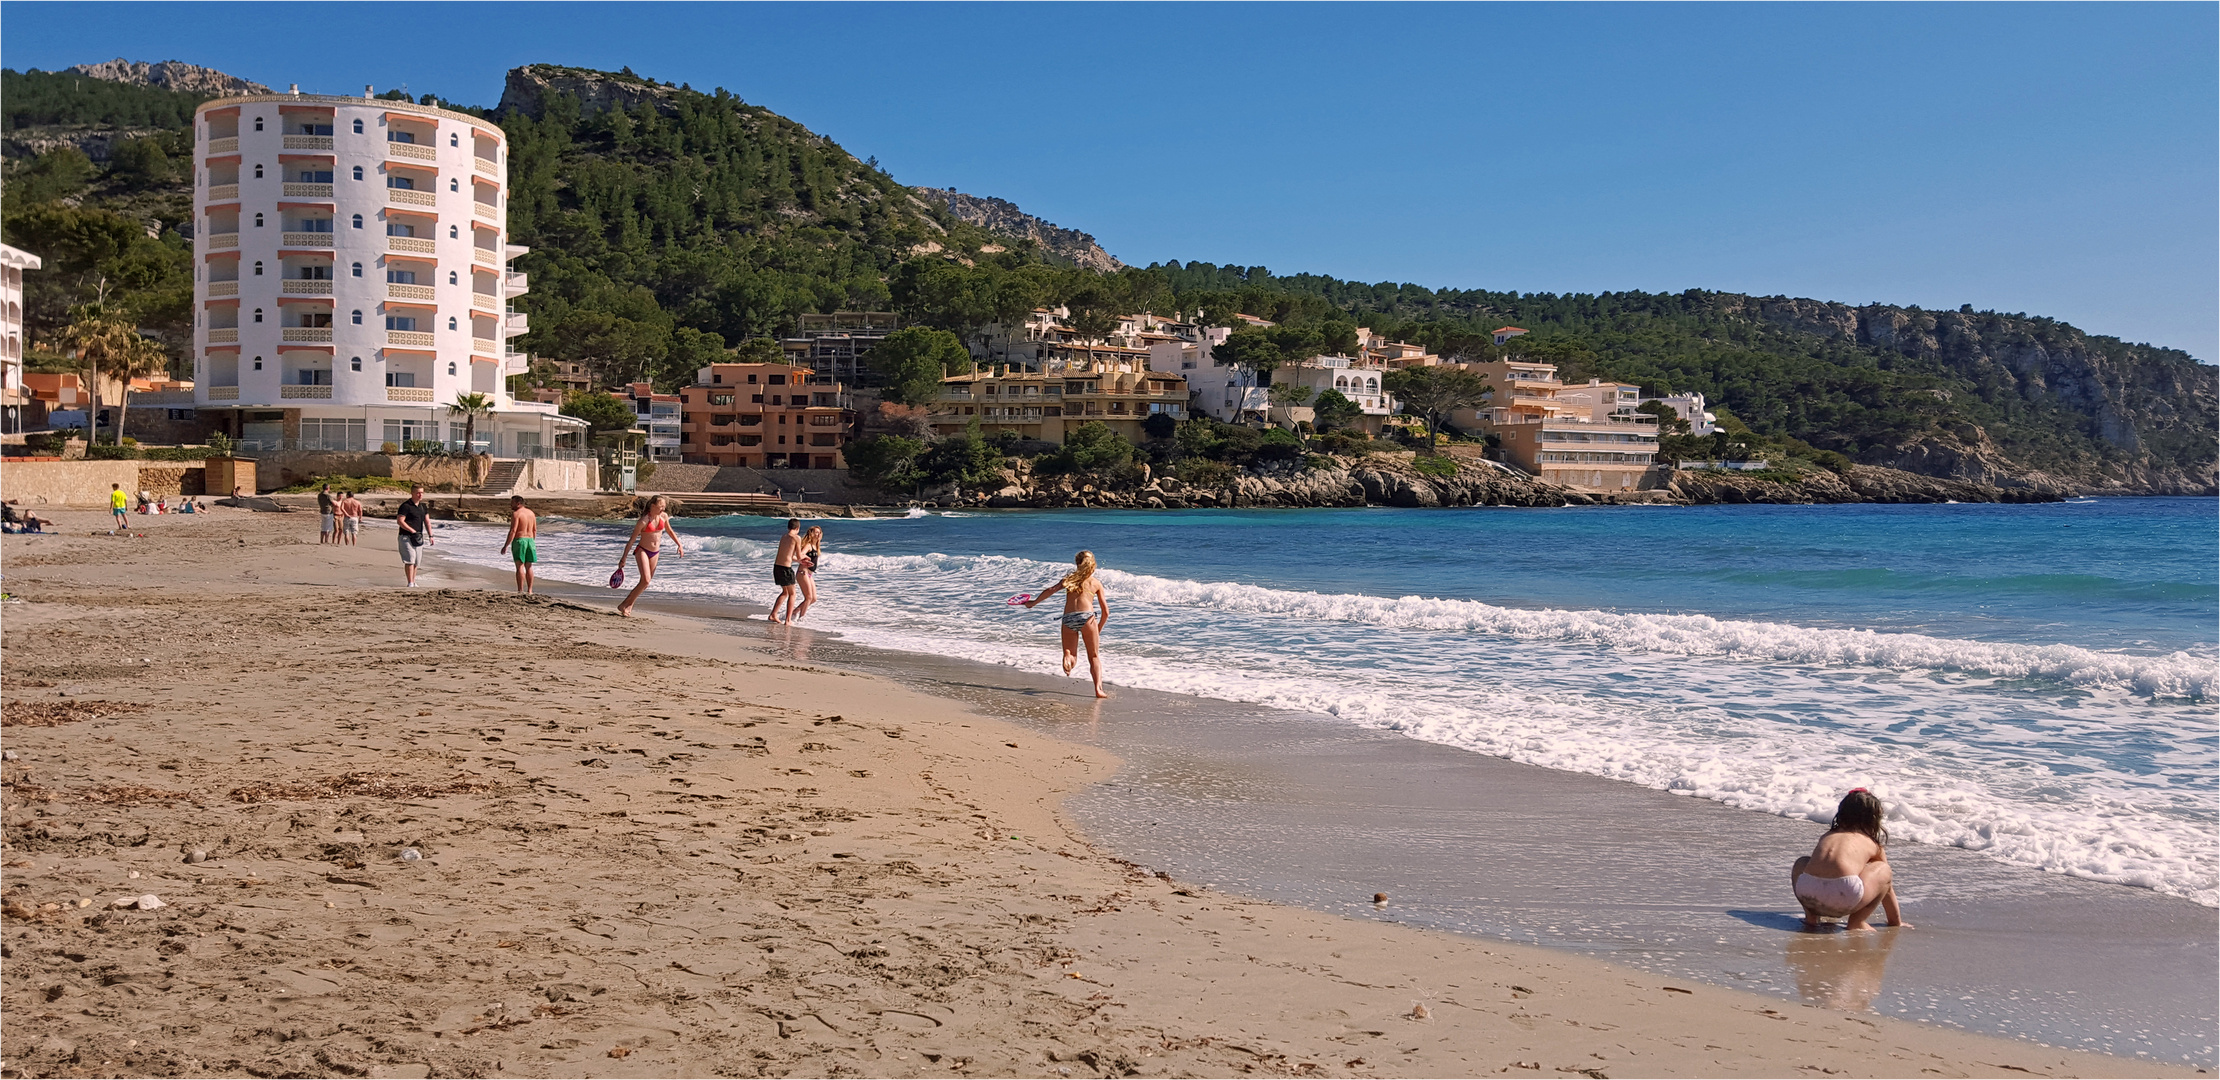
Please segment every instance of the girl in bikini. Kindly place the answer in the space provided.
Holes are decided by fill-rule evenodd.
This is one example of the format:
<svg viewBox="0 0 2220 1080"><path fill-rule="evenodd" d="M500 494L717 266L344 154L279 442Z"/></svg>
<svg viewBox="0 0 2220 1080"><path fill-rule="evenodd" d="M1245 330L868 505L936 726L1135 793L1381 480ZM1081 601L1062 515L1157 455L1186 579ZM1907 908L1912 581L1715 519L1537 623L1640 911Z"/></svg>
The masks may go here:
<svg viewBox="0 0 2220 1080"><path fill-rule="evenodd" d="M1890 924L1898 928L1910 928L1902 918L1885 852L1886 837L1881 800L1862 787L1854 789L1842 799L1830 830L1822 836L1811 855L1798 858L1792 866L1792 889L1804 911L1804 928L1817 931L1825 918L1845 918L1847 931L1871 931L1868 920L1877 906L1883 908Z"/></svg>
<svg viewBox="0 0 2220 1080"><path fill-rule="evenodd" d="M1023 603L1029 610L1061 590L1066 596L1061 626L1063 670L1068 677L1076 665L1078 645L1083 639L1096 699L1109 697L1102 688L1102 675L1098 652L1099 636L1109 614L1106 595L1095 575L1096 567L1094 556L1088 551L1079 551L1075 558L1075 570L1038 595Z"/></svg>
<svg viewBox="0 0 2220 1080"><path fill-rule="evenodd" d="M822 555L823 529L813 526L805 534L801 552L796 564L802 601L798 608L792 611L788 619L789 624L803 616L816 600L817 594L814 584L814 574L819 567Z"/></svg>
<svg viewBox="0 0 2220 1080"><path fill-rule="evenodd" d="M622 571L626 555L636 554L640 579L617 608L617 613L628 618L635 601L651 584L663 535L669 537L676 552L683 555L683 547L671 526L664 496L652 496L644 509L619 561L618 570Z"/></svg>

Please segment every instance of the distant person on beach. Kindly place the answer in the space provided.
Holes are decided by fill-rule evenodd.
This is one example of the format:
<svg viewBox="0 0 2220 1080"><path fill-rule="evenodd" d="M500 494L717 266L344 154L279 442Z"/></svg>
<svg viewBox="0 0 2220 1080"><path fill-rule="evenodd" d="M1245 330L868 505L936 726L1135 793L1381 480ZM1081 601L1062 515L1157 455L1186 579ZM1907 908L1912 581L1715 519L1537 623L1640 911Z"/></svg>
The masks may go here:
<svg viewBox="0 0 2220 1080"><path fill-rule="evenodd" d="M781 591L770 608L769 621L775 623L790 623L796 615L794 610L798 583L797 563L800 559L804 538L800 531L799 519L789 518L787 522L787 529L780 539L774 559L773 575L774 583ZM788 614L782 620L780 616L781 604Z"/></svg>
<svg viewBox="0 0 2220 1080"><path fill-rule="evenodd" d="M1061 624L1062 663L1065 674L1069 676L1076 666L1078 644L1083 640L1095 694L1098 699L1110 696L1102 690L1102 674L1098 651L1100 632L1106 624L1109 612L1106 595L1096 576L1096 562L1091 552L1082 550L1075 556L1075 570L1041 593L1025 602L1024 606L1031 609L1059 591L1066 595ZM1099 614L1093 609L1099 605Z"/></svg>
<svg viewBox="0 0 2220 1080"><path fill-rule="evenodd" d="M502 553L512 553L515 569L517 593L527 595L533 594L536 557L536 514L526 506L523 495L511 495L511 526L502 548Z"/></svg>
<svg viewBox="0 0 2220 1080"><path fill-rule="evenodd" d="M129 526L128 515L129 498L118 483L112 483L110 498L111 509L115 527L111 529L111 535L118 529L127 530Z"/></svg>
<svg viewBox="0 0 2220 1080"><path fill-rule="evenodd" d="M362 502L352 493L341 496L338 506L343 544L353 546L357 544L364 508Z"/></svg>
<svg viewBox="0 0 2220 1080"><path fill-rule="evenodd" d="M1882 802L1865 788L1852 789L1840 802L1832 827L1821 838L1811 855L1798 858L1792 866L1792 888L1804 912L1803 920L1806 930L1818 930L1826 918L1845 918L1847 931L1870 931L1869 917L1877 906L1884 909L1889 923L1896 928L1910 928L1901 915L1885 850L1887 839Z"/></svg>
<svg viewBox="0 0 2220 1080"><path fill-rule="evenodd" d="M639 597L651 584L660 550L661 537L669 536L676 554L684 555L683 547L671 525L665 498L661 494L650 497L619 560L618 570L620 581L626 555L636 555L640 579L616 609L619 615L629 617L633 606Z"/></svg>
<svg viewBox="0 0 2220 1080"><path fill-rule="evenodd" d="M331 485L327 483L322 486L318 499L321 528L319 544L336 544L338 540L338 526L337 522L338 500L332 493Z"/></svg>
<svg viewBox="0 0 2220 1080"><path fill-rule="evenodd" d="M813 579L822 555L823 529L813 525L803 537L802 549L794 565L796 570L801 598L800 608L791 610L789 624L805 615L818 596Z"/></svg>
<svg viewBox="0 0 2220 1080"><path fill-rule="evenodd" d="M399 532L399 551L408 586L415 586L423 547L431 542L428 518L429 506L424 500L424 488L419 484L412 488L411 497L396 508L396 521Z"/></svg>

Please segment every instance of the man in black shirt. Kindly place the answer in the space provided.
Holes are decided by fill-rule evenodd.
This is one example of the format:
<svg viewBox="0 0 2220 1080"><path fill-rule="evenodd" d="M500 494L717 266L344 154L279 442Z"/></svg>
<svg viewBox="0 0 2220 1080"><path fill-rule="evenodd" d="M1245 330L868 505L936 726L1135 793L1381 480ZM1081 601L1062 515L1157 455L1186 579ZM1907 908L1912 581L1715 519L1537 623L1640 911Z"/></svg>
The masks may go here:
<svg viewBox="0 0 2220 1080"><path fill-rule="evenodd" d="M321 523L320 544L332 544L338 541L337 519L335 515L336 501L329 484L324 484L319 494L318 500Z"/></svg>
<svg viewBox="0 0 2220 1080"><path fill-rule="evenodd" d="M408 586L416 585L417 572L423 546L431 542L428 523L428 505L424 500L424 489L420 484L412 488L411 497L398 506L396 513L396 520L399 532L399 551Z"/></svg>

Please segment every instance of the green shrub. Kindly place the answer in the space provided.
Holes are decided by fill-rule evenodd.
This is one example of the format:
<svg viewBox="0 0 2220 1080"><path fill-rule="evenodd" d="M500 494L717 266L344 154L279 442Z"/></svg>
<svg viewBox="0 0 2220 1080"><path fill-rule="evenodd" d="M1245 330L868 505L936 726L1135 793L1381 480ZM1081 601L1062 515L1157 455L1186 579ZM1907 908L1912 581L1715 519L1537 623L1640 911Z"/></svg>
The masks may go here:
<svg viewBox="0 0 2220 1080"><path fill-rule="evenodd" d="M848 445L844 452L851 474L864 482L885 490L905 490L913 487L923 478L917 467L917 460L926 447L920 440L900 436L886 435L859 440Z"/></svg>
<svg viewBox="0 0 2220 1080"><path fill-rule="evenodd" d="M1455 477L1459 470L1455 459L1445 456L1422 455L1415 458L1413 464L1414 469L1423 475L1439 477Z"/></svg>
<svg viewBox="0 0 2220 1080"><path fill-rule="evenodd" d="M1137 449L1098 420L1087 423L1067 434L1064 444L1055 452L1041 458L1037 468L1048 474L1082 474L1098 476L1118 475L1130 469Z"/></svg>
<svg viewBox="0 0 2220 1080"><path fill-rule="evenodd" d="M1230 485L1235 478L1236 470L1225 463L1202 457L1185 458L1175 465L1172 471L1175 478L1188 485L1204 488L1220 488Z"/></svg>
<svg viewBox="0 0 2220 1080"><path fill-rule="evenodd" d="M177 462L198 462L215 455L212 447L141 447L141 455L146 460Z"/></svg>
<svg viewBox="0 0 2220 1080"><path fill-rule="evenodd" d="M1334 468L1337 464L1334 458L1320 454L1308 454L1305 459L1304 464L1305 469L1311 471L1320 471Z"/></svg>
<svg viewBox="0 0 2220 1080"><path fill-rule="evenodd" d="M953 483L968 486L976 486L997 481L1004 466L1004 456L989 440L967 433L946 438L926 449L919 459L919 466L925 478L932 483Z"/></svg>
<svg viewBox="0 0 2220 1080"><path fill-rule="evenodd" d="M101 443L86 446L85 460L138 460L143 456L136 446Z"/></svg>
<svg viewBox="0 0 2220 1080"><path fill-rule="evenodd" d="M300 494L317 492L326 484L331 485L335 494L362 494L381 491L396 491L406 494L411 487L408 482L388 477L320 476L280 489L280 493Z"/></svg>
<svg viewBox="0 0 2220 1080"><path fill-rule="evenodd" d="M1317 442L1320 447L1330 453L1355 455L1369 452L1371 441L1368 435L1360 431L1335 430L1320 436Z"/></svg>
<svg viewBox="0 0 2220 1080"><path fill-rule="evenodd" d="M1275 427L1265 430L1259 435L1257 444L1252 453L1252 459L1258 461L1291 461L1303 456L1304 448L1300 439L1287 430Z"/></svg>
<svg viewBox="0 0 2220 1080"><path fill-rule="evenodd" d="M1179 425L1177 420L1169 413L1152 413L1143 422L1143 431L1150 439L1165 439L1173 437Z"/></svg>

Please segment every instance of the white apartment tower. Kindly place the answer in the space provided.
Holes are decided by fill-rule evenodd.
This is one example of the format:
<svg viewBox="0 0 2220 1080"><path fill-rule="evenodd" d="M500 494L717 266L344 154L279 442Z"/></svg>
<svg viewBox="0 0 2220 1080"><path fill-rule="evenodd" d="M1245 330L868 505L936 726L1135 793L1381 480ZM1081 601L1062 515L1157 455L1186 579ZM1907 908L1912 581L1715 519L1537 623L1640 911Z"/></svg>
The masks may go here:
<svg viewBox="0 0 2220 1080"><path fill-rule="evenodd" d="M507 341L526 331L526 316L509 311L509 302L526 291L525 275L507 268L526 249L507 244L507 146L496 124L445 109L368 97L361 98L290 94L219 98L199 107L195 131L195 405L203 418L264 449L380 450L382 444L432 440L459 448L465 419L448 408L460 394L484 393L495 410L475 423L479 452L530 457L583 426L549 405L512 400L504 376L525 370Z"/></svg>

